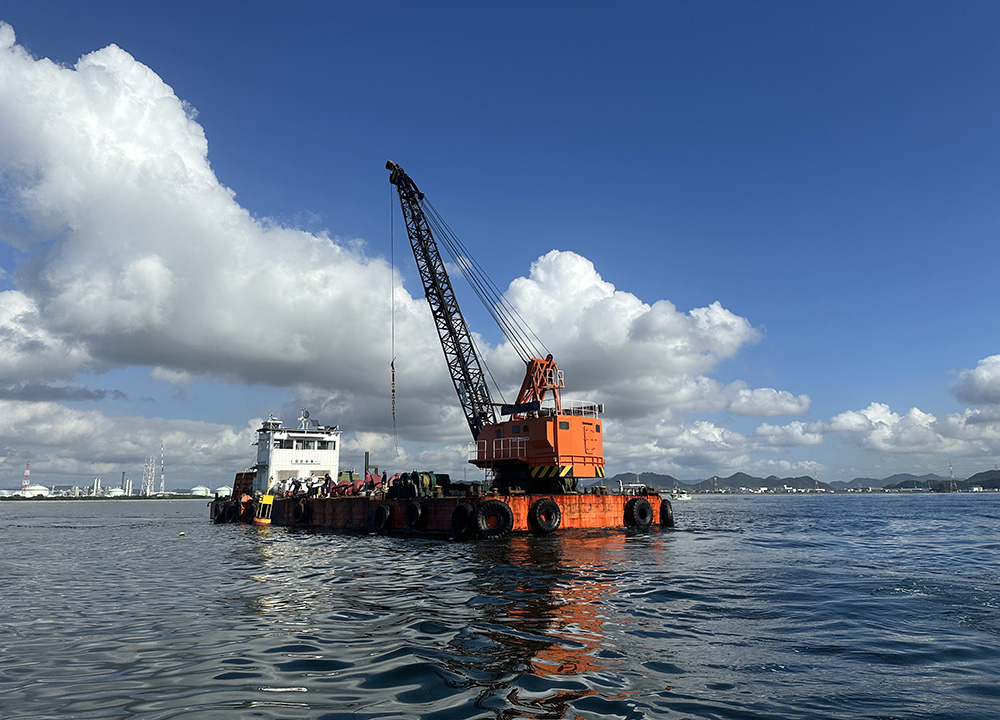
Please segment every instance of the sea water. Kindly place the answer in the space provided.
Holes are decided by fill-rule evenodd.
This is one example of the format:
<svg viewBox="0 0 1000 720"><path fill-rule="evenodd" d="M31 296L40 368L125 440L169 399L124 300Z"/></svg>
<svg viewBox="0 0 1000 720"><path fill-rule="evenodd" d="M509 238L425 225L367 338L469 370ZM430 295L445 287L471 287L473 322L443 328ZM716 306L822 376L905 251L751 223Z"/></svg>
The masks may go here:
<svg viewBox="0 0 1000 720"><path fill-rule="evenodd" d="M651 531L571 531L544 538L520 536L500 541L457 543L211 524L205 501L0 502L0 719L88 718L356 718L500 718L860 718L993 719L1000 714L1000 493L771 496L697 496L674 504L677 528Z"/></svg>

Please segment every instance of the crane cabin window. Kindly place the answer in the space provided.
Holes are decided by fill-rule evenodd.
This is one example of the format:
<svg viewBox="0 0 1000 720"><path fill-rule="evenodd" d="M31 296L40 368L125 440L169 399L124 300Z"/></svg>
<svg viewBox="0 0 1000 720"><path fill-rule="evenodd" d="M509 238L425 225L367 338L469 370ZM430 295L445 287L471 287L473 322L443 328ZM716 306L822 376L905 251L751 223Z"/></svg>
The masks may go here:
<svg viewBox="0 0 1000 720"><path fill-rule="evenodd" d="M569 428L569 422L567 421L559 421L559 429L562 430L568 430Z"/></svg>

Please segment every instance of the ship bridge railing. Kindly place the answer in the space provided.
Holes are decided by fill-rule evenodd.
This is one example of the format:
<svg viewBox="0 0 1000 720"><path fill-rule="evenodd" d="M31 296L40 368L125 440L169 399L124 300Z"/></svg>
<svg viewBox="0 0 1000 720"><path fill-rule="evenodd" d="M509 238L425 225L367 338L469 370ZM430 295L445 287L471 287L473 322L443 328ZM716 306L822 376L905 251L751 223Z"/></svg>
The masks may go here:
<svg viewBox="0 0 1000 720"><path fill-rule="evenodd" d="M483 462L493 460L523 460L527 458L528 446L527 438L522 437L518 438L499 438L491 440L480 440L469 444L469 462Z"/></svg>
<svg viewBox="0 0 1000 720"><path fill-rule="evenodd" d="M539 415L545 417L550 417L558 414L580 416L597 418L604 413L604 407L603 403L598 403L578 401L563 401L561 414L553 407L548 406L540 408Z"/></svg>

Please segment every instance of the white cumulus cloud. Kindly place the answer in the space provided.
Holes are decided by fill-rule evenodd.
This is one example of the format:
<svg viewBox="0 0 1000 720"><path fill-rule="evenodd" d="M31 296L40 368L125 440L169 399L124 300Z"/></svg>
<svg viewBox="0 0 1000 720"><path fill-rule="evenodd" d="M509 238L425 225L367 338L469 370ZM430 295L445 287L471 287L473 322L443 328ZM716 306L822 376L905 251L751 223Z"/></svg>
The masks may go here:
<svg viewBox="0 0 1000 720"><path fill-rule="evenodd" d="M940 423L934 415L912 407L904 416L894 412L885 404L873 402L866 409L841 413L831 419L828 426L832 432L850 434L864 447L888 453L912 453L918 455L941 453L967 454L975 450L968 438L957 436L948 430L954 427L954 423Z"/></svg>
<svg viewBox="0 0 1000 720"><path fill-rule="evenodd" d="M4 224L28 230L3 238L30 250L30 244L44 243L17 272L19 288L37 308L33 332L55 334L87 349L72 356L79 364L145 365L235 377L241 381L283 385L299 382L374 390L361 371L386 362L385 329L389 322L389 268L383 260L363 255L357 244L285 228L254 218L216 178L209 164L207 138L187 107L154 72L114 45L86 55L71 68L32 58L14 43L10 26L5 26L0 70L0 159L10 170L3 175ZM397 289L401 339L417 357L431 350L430 318L402 289ZM337 356L340 362L319 362Z"/></svg>
<svg viewBox="0 0 1000 720"><path fill-rule="evenodd" d="M799 422L793 422L785 426L776 426L765 423L761 424L753 433L754 439L765 445L775 447L790 447L804 445L816 445L821 443L823 439L821 429L813 425Z"/></svg>
<svg viewBox="0 0 1000 720"><path fill-rule="evenodd" d="M761 417L788 414L799 415L808 412L811 401L809 395L802 395L796 396L786 391L780 391L770 388L760 388L756 389L740 388L728 408L733 412L742 415Z"/></svg>
<svg viewBox="0 0 1000 720"><path fill-rule="evenodd" d="M993 355L980 360L975 368L962 370L951 388L952 393L961 401L975 405L1000 405L1000 355Z"/></svg>
<svg viewBox="0 0 1000 720"><path fill-rule="evenodd" d="M761 333L746 320L717 304L682 312L666 299L649 305L603 279L589 260L572 251L551 250L533 263L528 276L512 281L506 296L526 322L543 338L566 374L568 390L603 402L620 419L675 412L717 411L729 403L728 387L707 376L720 362L760 339ZM504 345L496 351L512 358Z"/></svg>
<svg viewBox="0 0 1000 720"><path fill-rule="evenodd" d="M187 479L208 476L204 469L223 462L226 468L243 468L252 457L260 419L251 420L241 430L219 424L187 420L168 420L133 417L110 418L98 411L78 411L53 402L17 402L0 400L0 435L9 448L21 448L15 452L7 451L0 464L6 474L23 473L24 461L31 460L33 477L51 487L54 474L70 476L70 482L86 486L95 476L112 473L110 480L121 480L115 476L123 467L136 466L136 459L152 455L163 444L170 463L168 473ZM222 477L231 481L231 473L227 471Z"/></svg>
<svg viewBox="0 0 1000 720"><path fill-rule="evenodd" d="M42 321L39 310L33 299L18 291L11 290L0 292L0 344L3 348L0 358L0 384L30 381L46 381L71 377L78 368L91 362L90 355L82 344L69 337L64 337L47 329Z"/></svg>

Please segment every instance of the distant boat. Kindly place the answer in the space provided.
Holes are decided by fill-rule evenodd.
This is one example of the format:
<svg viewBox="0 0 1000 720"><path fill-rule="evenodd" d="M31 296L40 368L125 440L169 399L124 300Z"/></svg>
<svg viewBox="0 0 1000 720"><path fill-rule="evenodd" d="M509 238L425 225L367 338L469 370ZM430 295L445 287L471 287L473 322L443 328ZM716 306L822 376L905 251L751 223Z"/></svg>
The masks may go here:
<svg viewBox="0 0 1000 720"><path fill-rule="evenodd" d="M673 500L690 500L691 496L688 492L681 490L676 489L670 492L670 498Z"/></svg>

